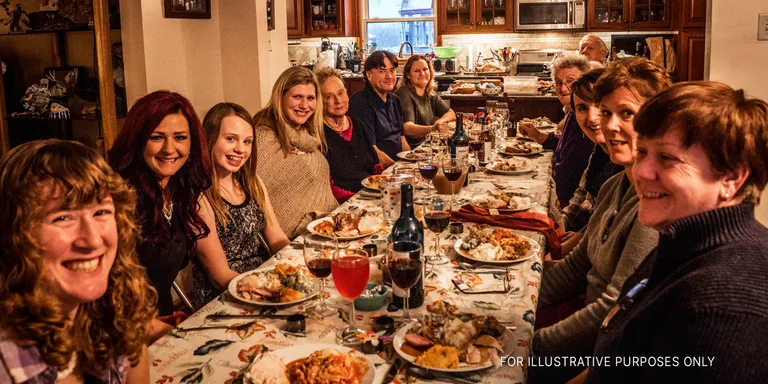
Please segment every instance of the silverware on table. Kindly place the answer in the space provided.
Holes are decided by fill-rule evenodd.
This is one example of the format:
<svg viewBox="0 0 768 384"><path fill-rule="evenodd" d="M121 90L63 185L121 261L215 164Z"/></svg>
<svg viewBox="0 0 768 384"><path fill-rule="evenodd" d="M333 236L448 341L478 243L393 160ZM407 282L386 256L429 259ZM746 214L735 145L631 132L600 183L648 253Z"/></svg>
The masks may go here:
<svg viewBox="0 0 768 384"><path fill-rule="evenodd" d="M429 380L434 380L439 379L439 380L451 382L461 384L474 384L480 382L480 378L460 377L454 374L447 373L425 369L414 365L410 365L407 369L408 374L424 379Z"/></svg>
<svg viewBox="0 0 768 384"><path fill-rule="evenodd" d="M237 319L255 319L259 318L276 319L288 319L288 317L293 315L283 314L211 314L206 317L207 320L214 320Z"/></svg>

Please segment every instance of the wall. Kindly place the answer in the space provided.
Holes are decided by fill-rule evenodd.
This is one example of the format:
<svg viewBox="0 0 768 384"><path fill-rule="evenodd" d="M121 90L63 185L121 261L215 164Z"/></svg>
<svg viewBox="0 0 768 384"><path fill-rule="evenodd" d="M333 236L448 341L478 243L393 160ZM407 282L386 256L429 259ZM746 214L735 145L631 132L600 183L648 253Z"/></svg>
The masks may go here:
<svg viewBox="0 0 768 384"><path fill-rule="evenodd" d="M277 17L276 30L266 31L266 0L211 0L212 19L169 19L163 17L162 0L143 0L139 2L122 1L121 5L128 99L129 105L148 93L160 89L169 89L183 94L189 98L200 117L215 103L225 100L242 104L250 111L254 112L261 108L266 101L271 85L283 69L288 68L286 18ZM277 1L276 15L285 14L285 3Z"/></svg>
<svg viewBox="0 0 768 384"><path fill-rule="evenodd" d="M768 101L768 77L764 76L765 64L768 60L768 41L757 41L757 13L768 13L768 3L764 0L740 0L737 8L731 0L710 0L708 13L711 17L708 34L710 48L709 73L709 80L721 81L735 88L743 88L749 95ZM763 224L768 225L768 191L764 191L756 216Z"/></svg>

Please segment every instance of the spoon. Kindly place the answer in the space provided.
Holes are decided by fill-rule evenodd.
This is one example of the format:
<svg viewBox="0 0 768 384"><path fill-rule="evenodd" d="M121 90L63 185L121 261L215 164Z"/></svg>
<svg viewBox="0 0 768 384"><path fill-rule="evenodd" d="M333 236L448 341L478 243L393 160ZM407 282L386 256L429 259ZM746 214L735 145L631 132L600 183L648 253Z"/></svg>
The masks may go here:
<svg viewBox="0 0 768 384"><path fill-rule="evenodd" d="M474 384L479 382L481 380L477 379L462 378L451 374L442 372L434 371L412 365L407 368L408 374L419 377L426 380L434 380L438 379L444 381L461 384Z"/></svg>

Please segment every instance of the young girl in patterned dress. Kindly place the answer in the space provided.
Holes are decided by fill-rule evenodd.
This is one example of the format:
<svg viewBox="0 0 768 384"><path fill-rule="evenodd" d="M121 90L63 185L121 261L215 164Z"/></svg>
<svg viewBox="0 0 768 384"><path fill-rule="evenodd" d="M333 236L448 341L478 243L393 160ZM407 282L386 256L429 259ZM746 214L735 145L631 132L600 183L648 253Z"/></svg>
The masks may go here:
<svg viewBox="0 0 768 384"><path fill-rule="evenodd" d="M270 257L267 248L274 253L290 242L279 225L262 182L255 172L257 156L254 141L254 125L251 116L242 106L232 103L219 103L209 110L204 119L203 124L213 167L212 185L201 198L200 213L211 230L210 236L198 241L197 258L193 266L196 306L201 307L225 290L230 280L239 274L256 268ZM261 231L267 244L262 244L258 235Z"/></svg>

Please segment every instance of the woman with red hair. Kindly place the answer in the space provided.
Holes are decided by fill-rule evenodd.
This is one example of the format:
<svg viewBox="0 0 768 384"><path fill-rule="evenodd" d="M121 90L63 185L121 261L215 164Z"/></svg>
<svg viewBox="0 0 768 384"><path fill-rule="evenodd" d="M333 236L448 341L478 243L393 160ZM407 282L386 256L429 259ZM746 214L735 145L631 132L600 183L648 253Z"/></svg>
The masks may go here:
<svg viewBox="0 0 768 384"><path fill-rule="evenodd" d="M146 269L150 282L158 292L158 310L161 317L173 314L173 304L170 291L177 274L187 263L194 252L196 241L207 236L210 230L198 213L200 196L211 184L210 159L202 130L202 126L190 102L178 93L163 90L151 93L137 101L130 110L125 120L125 124L108 155L111 166L136 189L138 197L136 217L141 226L142 241L138 248L140 262ZM154 320L150 332L150 339L155 340L171 329L170 325Z"/></svg>

